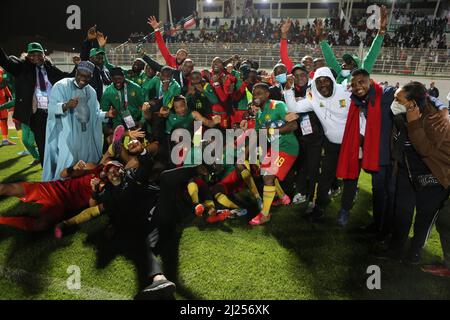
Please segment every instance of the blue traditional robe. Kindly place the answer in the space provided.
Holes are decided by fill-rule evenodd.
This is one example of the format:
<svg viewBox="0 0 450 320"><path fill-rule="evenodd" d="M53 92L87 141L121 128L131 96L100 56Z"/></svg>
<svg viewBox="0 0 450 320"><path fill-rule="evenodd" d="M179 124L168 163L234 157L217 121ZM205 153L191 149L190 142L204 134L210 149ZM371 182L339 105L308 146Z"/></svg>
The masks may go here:
<svg viewBox="0 0 450 320"><path fill-rule="evenodd" d="M71 166L82 160L86 162L95 163L99 162L102 156L102 146L103 142L102 131L102 122L105 121L105 112L101 112L95 90L89 85L80 89L75 85L75 78L66 78L56 83L53 88L49 99L47 127L46 130L46 144L44 157L43 176L43 181L50 181L59 180L61 171ZM75 97L79 98L77 107L63 112L62 105Z"/></svg>

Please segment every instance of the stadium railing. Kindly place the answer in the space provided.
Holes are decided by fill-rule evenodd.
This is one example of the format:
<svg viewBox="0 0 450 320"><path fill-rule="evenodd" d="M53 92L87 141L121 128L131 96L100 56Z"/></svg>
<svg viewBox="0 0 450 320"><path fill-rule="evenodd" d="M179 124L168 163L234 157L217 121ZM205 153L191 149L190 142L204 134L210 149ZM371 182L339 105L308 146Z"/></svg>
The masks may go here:
<svg viewBox="0 0 450 320"><path fill-rule="evenodd" d="M383 47L372 73L386 73L404 75L437 76L450 77L450 58L448 50L424 48L401 48ZM259 62L261 68L270 69L280 60L278 44L234 43L179 43L167 45L171 53L181 48L187 49L196 66L209 67L213 58L217 56L225 59L237 54L243 57ZM107 48L108 57L111 62L118 65L130 65L135 58L140 57L137 53L137 45L131 44L114 51L117 46L111 45ZM289 44L290 58L295 62L299 62L302 56L309 55L316 57L323 57L320 47L316 45L305 45ZM362 58L366 55L368 48L341 46L332 47L338 59L345 53L355 54ZM142 49L158 61L164 62L155 44L145 44Z"/></svg>
<svg viewBox="0 0 450 320"><path fill-rule="evenodd" d="M400 75L429 76L450 78L450 56L448 50L444 50L425 48L409 48L403 49L384 47L374 66L372 73L386 73ZM191 43L189 44L168 44L169 50L175 52L181 48L186 48L198 68L209 68L214 57L218 56L225 59L237 54L241 56L258 62L263 69L271 70L280 59L278 44L229 43ZM116 49L119 44L110 44L107 48L109 62L114 64L129 68L134 60L140 56L137 52L137 44L130 44ZM290 57L295 63L300 61L301 57L308 55L315 57L323 57L319 46L309 46L290 44L289 49ZM357 47L341 47L335 46L333 49L339 61L344 53L355 54L362 58L366 55L368 49ZM59 53L51 56L54 63L60 66L71 66L73 53ZM164 61L155 44L145 44L143 48L147 54L164 65Z"/></svg>

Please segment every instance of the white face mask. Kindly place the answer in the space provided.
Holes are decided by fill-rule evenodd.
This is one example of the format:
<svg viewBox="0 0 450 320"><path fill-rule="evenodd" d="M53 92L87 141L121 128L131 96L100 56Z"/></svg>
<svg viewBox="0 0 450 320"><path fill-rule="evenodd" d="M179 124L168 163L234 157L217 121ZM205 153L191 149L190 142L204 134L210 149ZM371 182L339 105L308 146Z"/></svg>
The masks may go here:
<svg viewBox="0 0 450 320"><path fill-rule="evenodd" d="M341 76L345 78L347 78L349 75L350 77L351 71L347 69L343 69L342 71L341 69Z"/></svg>
<svg viewBox="0 0 450 320"><path fill-rule="evenodd" d="M393 101L393 103L391 105L391 109L394 115L403 114L407 112L407 110L405 106L401 104L397 101Z"/></svg>

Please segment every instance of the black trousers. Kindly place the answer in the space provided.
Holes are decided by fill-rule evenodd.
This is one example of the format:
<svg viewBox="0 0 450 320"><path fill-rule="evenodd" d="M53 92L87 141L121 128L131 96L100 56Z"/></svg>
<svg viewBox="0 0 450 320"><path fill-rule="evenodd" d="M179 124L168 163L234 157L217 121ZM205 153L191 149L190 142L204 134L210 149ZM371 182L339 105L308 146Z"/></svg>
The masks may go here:
<svg viewBox="0 0 450 320"><path fill-rule="evenodd" d="M159 242L159 230L155 227L147 236L144 242L144 246L146 261L145 265L146 275L149 279L153 279L155 276L163 273L160 264L155 255L155 250Z"/></svg>
<svg viewBox="0 0 450 320"><path fill-rule="evenodd" d="M386 166L380 166L380 170L378 172L372 173L372 191L373 213L373 221L377 229L384 234L390 234L392 231L394 212L395 190L395 179L392 175L392 167L388 165Z"/></svg>
<svg viewBox="0 0 450 320"><path fill-rule="evenodd" d="M136 267L140 285L143 288L151 284L153 278L157 275L163 274L160 262L158 260L155 253L160 242L159 230L153 226L150 229L144 228L140 230L118 230L114 238L109 241L107 245L109 247L104 249L108 252L111 250L115 250L134 262Z"/></svg>
<svg viewBox="0 0 450 320"><path fill-rule="evenodd" d="M175 169L167 170L162 173L160 177L160 187L161 189L155 212L152 218L151 223L155 225L159 231L160 240L164 246L173 239L175 232L177 223L192 215L192 204L182 200L182 198L187 185L190 180L197 175L197 171L195 167L181 167Z"/></svg>
<svg viewBox="0 0 450 320"><path fill-rule="evenodd" d="M444 258L444 262L447 267L450 268L450 199L447 199L444 204L439 213L438 219L436 223L436 228L440 236L440 240L443 252Z"/></svg>
<svg viewBox="0 0 450 320"><path fill-rule="evenodd" d="M172 238L176 229L176 225L182 215L192 213L192 208L189 206L184 206L184 202L179 201L178 196L180 195L179 188L187 185L188 181L197 174L196 168L192 167L183 167L165 171L161 174L160 181L160 185L161 189L157 204L155 208L151 208L149 212L149 226L143 228L135 234L131 235L127 233L126 238L128 243L133 243L133 246L137 247L142 256L146 258L143 265L145 276L147 280L153 279L154 275L163 274L161 266L156 257L156 251L166 250L168 243ZM123 244L118 246L123 248Z"/></svg>
<svg viewBox="0 0 450 320"><path fill-rule="evenodd" d="M320 209L324 210L330 201L328 193L336 177L336 173L341 144L330 143L326 138L323 146L324 150L324 156L322 160L322 170L319 179L316 205ZM352 180L346 179L343 183L343 192L341 198L341 208L349 211L353 206L353 201L355 197L357 189L358 180Z"/></svg>
<svg viewBox="0 0 450 320"><path fill-rule="evenodd" d="M297 174L297 179L296 184L297 192L303 195L308 195L309 201L313 201L316 187L319 179L322 154L322 149L323 139L318 139L318 141L300 141L300 153L299 151L300 158L298 164L299 168Z"/></svg>
<svg viewBox="0 0 450 320"><path fill-rule="evenodd" d="M47 112L41 109L38 109L35 114L32 114L30 120L30 125L29 123L30 128L34 134L36 143L38 150L40 158L41 165L43 165L45 148L46 133L46 129L48 114Z"/></svg>
<svg viewBox="0 0 450 320"><path fill-rule="evenodd" d="M395 207L394 226L391 247L397 250L402 250L408 238L414 215L414 208L416 211L414 226L414 235L411 242L411 251L418 252L422 249L428 237L432 227L437 217L438 210L442 207L444 202L449 197L449 192L440 185L423 188L419 190L415 190L409 178L406 167L399 167L397 178Z"/></svg>

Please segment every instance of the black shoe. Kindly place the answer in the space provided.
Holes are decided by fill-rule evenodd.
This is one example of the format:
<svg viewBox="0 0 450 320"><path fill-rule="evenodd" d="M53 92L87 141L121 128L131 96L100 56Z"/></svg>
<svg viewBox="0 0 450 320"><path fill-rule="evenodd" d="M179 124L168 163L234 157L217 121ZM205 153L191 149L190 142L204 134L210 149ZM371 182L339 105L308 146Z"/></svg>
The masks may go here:
<svg viewBox="0 0 450 320"><path fill-rule="evenodd" d="M321 223L324 221L325 211L317 207L316 206L311 214L311 222L316 223Z"/></svg>
<svg viewBox="0 0 450 320"><path fill-rule="evenodd" d="M142 290L135 298L137 300L174 300L174 295L176 288L175 284L170 281L166 280L157 280L159 281L154 281L151 285Z"/></svg>
<svg viewBox="0 0 450 320"><path fill-rule="evenodd" d="M420 253L415 251L410 251L402 261L405 264L412 265L416 265L420 264L421 257Z"/></svg>

